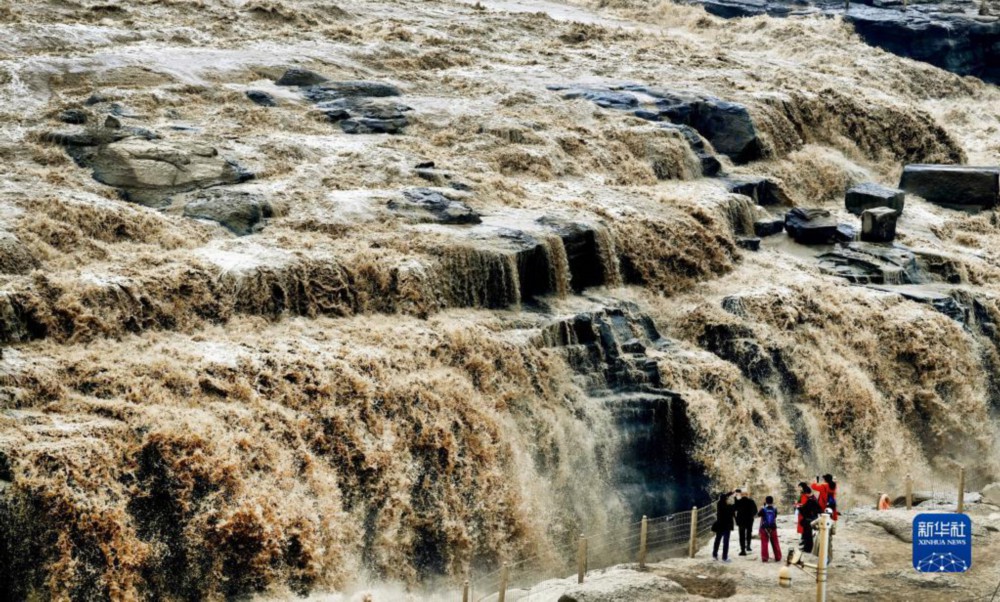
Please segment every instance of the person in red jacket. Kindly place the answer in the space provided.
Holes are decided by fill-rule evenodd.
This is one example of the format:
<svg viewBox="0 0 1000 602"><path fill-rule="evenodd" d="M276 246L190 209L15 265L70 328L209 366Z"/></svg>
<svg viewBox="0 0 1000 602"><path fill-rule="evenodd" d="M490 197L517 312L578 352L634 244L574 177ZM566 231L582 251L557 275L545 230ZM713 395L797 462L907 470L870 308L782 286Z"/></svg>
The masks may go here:
<svg viewBox="0 0 1000 602"><path fill-rule="evenodd" d="M817 492L818 496L818 501L822 511L826 511L828 507L832 510L831 516L833 520L837 520L839 516L837 509L837 484L831 474L823 474L821 483L819 477L816 478L816 482L811 485L811 488Z"/></svg>
<svg viewBox="0 0 1000 602"><path fill-rule="evenodd" d="M798 512L797 529L797 533L802 534L803 532L803 523L800 510L805 504L812 493L811 489L808 483L804 482L800 482L798 485L800 488L800 497L798 503L794 506Z"/></svg>

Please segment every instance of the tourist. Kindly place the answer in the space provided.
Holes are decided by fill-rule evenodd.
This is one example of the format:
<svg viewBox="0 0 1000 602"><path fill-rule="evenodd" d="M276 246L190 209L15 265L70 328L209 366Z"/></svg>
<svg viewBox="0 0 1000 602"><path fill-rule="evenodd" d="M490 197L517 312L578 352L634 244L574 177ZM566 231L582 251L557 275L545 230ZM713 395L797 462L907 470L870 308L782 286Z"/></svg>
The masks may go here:
<svg viewBox="0 0 1000 602"><path fill-rule="evenodd" d="M801 493L800 502L798 507L799 519L799 531L802 536L800 546L802 550L808 553L812 553L813 549L813 536L812 523L819 515L822 511L817 498L813 493L808 483L802 482L799 484Z"/></svg>
<svg viewBox="0 0 1000 602"><path fill-rule="evenodd" d="M820 477L816 476L816 482L810 487L818 493L818 501L821 511L826 511L829 507L832 511L830 514L834 521L838 520L837 503L836 495L837 491L837 484L831 474L823 474L821 483Z"/></svg>
<svg viewBox="0 0 1000 602"><path fill-rule="evenodd" d="M776 563L781 561L781 551L779 543L777 527L776 521L778 513L774 505L774 500L772 496L766 496L765 501L765 505L759 510L758 515L760 517L759 530L759 536L761 548L761 558L762 562L769 562L768 544L770 543L773 550Z"/></svg>
<svg viewBox="0 0 1000 602"><path fill-rule="evenodd" d="M738 529L740 548L739 556L745 556L752 552L752 534L753 524L756 517L758 509L754 500L747 494L738 488L735 493L735 521Z"/></svg>
<svg viewBox="0 0 1000 602"><path fill-rule="evenodd" d="M712 529L716 534L713 549L713 559L718 560L718 554L720 542L723 544L723 551L722 562L731 562L728 557L730 534L734 527L734 504L731 498L733 491L720 494L717 506L717 513L715 522Z"/></svg>
<svg viewBox="0 0 1000 602"><path fill-rule="evenodd" d="M889 510L891 506L891 503L888 495L883 492L880 496L877 507L879 511Z"/></svg>

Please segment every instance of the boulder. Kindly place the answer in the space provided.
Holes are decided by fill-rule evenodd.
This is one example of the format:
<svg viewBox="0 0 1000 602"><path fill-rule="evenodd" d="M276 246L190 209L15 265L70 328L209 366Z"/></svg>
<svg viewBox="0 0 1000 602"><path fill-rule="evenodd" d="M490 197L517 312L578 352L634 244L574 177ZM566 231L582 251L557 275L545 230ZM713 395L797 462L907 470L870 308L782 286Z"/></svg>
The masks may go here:
<svg viewBox="0 0 1000 602"><path fill-rule="evenodd" d="M258 230L263 220L273 215L273 209L269 202L259 194L228 189L211 189L194 193L183 209L183 214L187 217L210 220L219 223L238 236L248 235Z"/></svg>
<svg viewBox="0 0 1000 602"><path fill-rule="evenodd" d="M398 118L390 119L367 118L363 117L345 119L340 122L341 129L346 133L351 134L399 134L408 125L408 121L404 115Z"/></svg>
<svg viewBox="0 0 1000 602"><path fill-rule="evenodd" d="M757 176L730 176L721 180L729 192L750 197L759 205L766 206L789 204L789 198L777 183L765 177Z"/></svg>
<svg viewBox="0 0 1000 602"><path fill-rule="evenodd" d="M98 147L92 155L84 158L93 171L93 177L100 182L120 189L126 199L146 206L159 207L167 205L171 195L201 188L242 182L253 177L235 163L222 157L215 148L194 142L182 141L154 141L137 138L128 138Z"/></svg>
<svg viewBox="0 0 1000 602"><path fill-rule="evenodd" d="M887 187L874 183L869 182L856 185L847 190L845 197L845 206L848 211L858 216L865 210L880 207L885 207L895 210L899 215L903 211L905 199L905 191Z"/></svg>
<svg viewBox="0 0 1000 602"><path fill-rule="evenodd" d="M754 252L759 251L761 243L761 239L756 237L741 237L736 240L737 246L743 249Z"/></svg>
<svg viewBox="0 0 1000 602"><path fill-rule="evenodd" d="M61 112L58 117L59 121L69 124L80 125L87 123L88 119L88 113L81 109L68 109Z"/></svg>
<svg viewBox="0 0 1000 602"><path fill-rule="evenodd" d="M331 122L339 122L343 131L350 134L362 134L375 133L396 134L401 132L409 123L404 113L412 109L407 106L396 102L348 97L319 102L316 107L324 112Z"/></svg>
<svg viewBox="0 0 1000 602"><path fill-rule="evenodd" d="M981 492L981 498L983 502L997 506L1000 506L1000 482L992 483L984 487Z"/></svg>
<svg viewBox="0 0 1000 602"><path fill-rule="evenodd" d="M874 207L876 208L866 209L862 214L862 220L861 241L870 242L880 243L893 241L895 236L898 213L893 209L886 207Z"/></svg>
<svg viewBox="0 0 1000 602"><path fill-rule="evenodd" d="M464 202L449 197L440 192L426 188L418 188L404 191L401 199L390 200L387 205L389 209L417 223L468 224L474 224L481 223L481 217Z"/></svg>
<svg viewBox="0 0 1000 602"><path fill-rule="evenodd" d="M807 245L831 243L836 235L838 225L827 210L814 208L795 208L788 212L785 217L784 226L790 237L798 243Z"/></svg>
<svg viewBox="0 0 1000 602"><path fill-rule="evenodd" d="M838 224L834 236L834 241L841 243L849 243L855 240L857 232L855 227L847 224Z"/></svg>
<svg viewBox="0 0 1000 602"><path fill-rule="evenodd" d="M981 167L950 165L911 164L904 167L899 187L909 193L920 196L930 202L946 207L966 210L987 209L995 207L1000 201L1000 167Z"/></svg>
<svg viewBox="0 0 1000 602"><path fill-rule="evenodd" d="M328 81L328 78L307 69L293 67L288 70L274 83L279 86L297 86L301 87L314 86L322 83Z"/></svg>
<svg viewBox="0 0 1000 602"><path fill-rule="evenodd" d="M784 227L784 220L780 217L769 217L767 218L760 219L754 222L754 234L758 237L765 237L774 235L783 231Z"/></svg>
<svg viewBox="0 0 1000 602"><path fill-rule="evenodd" d="M249 90L245 93L248 99L258 105L266 107L273 107L277 105L275 98L269 93L258 90Z"/></svg>
<svg viewBox="0 0 1000 602"><path fill-rule="evenodd" d="M644 92L657 99L655 103L659 117L667 119L673 123L691 126L709 141L717 152L727 155L736 163L745 163L763 157L763 145L758 136L755 125L746 107L740 104L705 95L699 95L666 91L640 86L632 86L625 89Z"/></svg>

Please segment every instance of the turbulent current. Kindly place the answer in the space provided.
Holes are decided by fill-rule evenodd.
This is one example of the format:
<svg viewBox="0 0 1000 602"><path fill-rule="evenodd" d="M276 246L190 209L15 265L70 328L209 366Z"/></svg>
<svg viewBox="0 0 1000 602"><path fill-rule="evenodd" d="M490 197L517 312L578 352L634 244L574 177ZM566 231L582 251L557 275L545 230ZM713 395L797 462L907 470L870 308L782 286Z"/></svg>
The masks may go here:
<svg viewBox="0 0 1000 602"><path fill-rule="evenodd" d="M553 557L577 536L707 503L718 490L744 486L790 501L797 481L825 471L839 475L847 505L901 485L904 474L945 479L965 465L972 488L1000 479L1000 223L994 210L961 211L908 194L893 245L854 241L862 222L845 208L845 190L866 181L896 187L906 164L1000 165L1000 89L872 48L838 17L722 19L666 1L507 2L254 0L0 1L0 562L0 598L42 600L213 599L348 592L374 582L420 593L529 556ZM792 207L820 208L845 229L837 243L799 244L781 230Z"/></svg>

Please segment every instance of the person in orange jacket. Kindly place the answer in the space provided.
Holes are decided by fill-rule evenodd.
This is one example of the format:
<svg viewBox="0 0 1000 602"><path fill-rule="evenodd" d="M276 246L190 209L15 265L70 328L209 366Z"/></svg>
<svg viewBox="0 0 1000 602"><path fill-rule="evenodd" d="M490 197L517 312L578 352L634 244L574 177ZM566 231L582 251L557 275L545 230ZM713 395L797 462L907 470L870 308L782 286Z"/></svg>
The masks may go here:
<svg viewBox="0 0 1000 602"><path fill-rule="evenodd" d="M835 522L839 516L837 509L837 486L836 482L831 474L823 474L821 483L817 475L816 482L811 485L811 489L815 490L818 495L818 500L821 510L825 512L829 506L832 511L831 516Z"/></svg>

